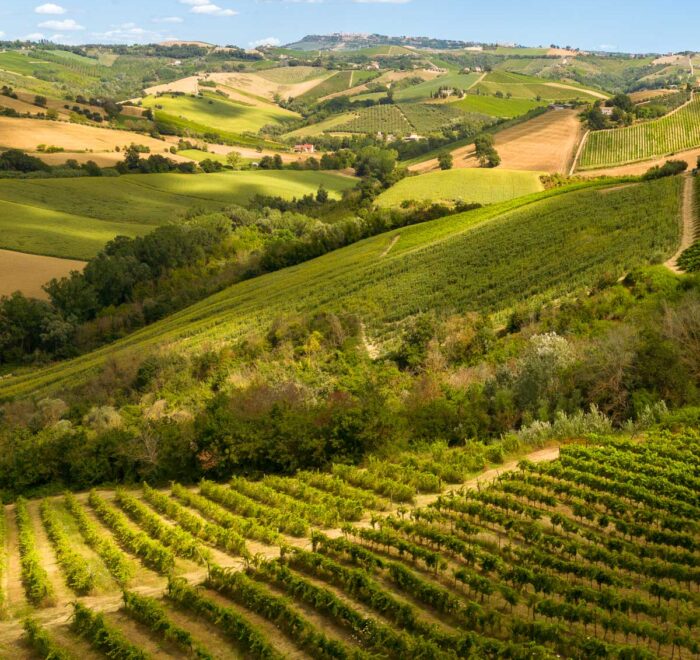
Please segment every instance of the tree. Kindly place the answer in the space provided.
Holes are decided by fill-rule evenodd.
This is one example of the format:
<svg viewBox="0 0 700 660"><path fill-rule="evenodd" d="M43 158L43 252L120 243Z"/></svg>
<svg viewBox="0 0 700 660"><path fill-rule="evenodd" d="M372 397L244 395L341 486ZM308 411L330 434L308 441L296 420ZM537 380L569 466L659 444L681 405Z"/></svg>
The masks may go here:
<svg viewBox="0 0 700 660"><path fill-rule="evenodd" d="M328 192L322 184L318 190L316 196L316 201L319 203L324 203L328 201L329 197Z"/></svg>
<svg viewBox="0 0 700 660"><path fill-rule="evenodd" d="M51 171L51 167L38 158L29 155L18 149L9 149L0 156L0 171L5 170L20 172Z"/></svg>
<svg viewBox="0 0 700 660"><path fill-rule="evenodd" d="M438 157L438 162L441 170L443 171L452 169L454 161L453 156L450 152L442 152Z"/></svg>
<svg viewBox="0 0 700 660"><path fill-rule="evenodd" d="M481 134L475 138L475 142L476 156L482 167L487 167L491 168L496 167L501 163L500 157L495 148L493 136L489 134Z"/></svg>
<svg viewBox="0 0 700 660"><path fill-rule="evenodd" d="M47 105L47 98L43 96L37 95L34 100L34 104L40 107L46 107Z"/></svg>
<svg viewBox="0 0 700 660"><path fill-rule="evenodd" d="M373 177L384 183L388 181L390 176L395 170L398 157L398 153L396 151L373 146L369 146L362 149L358 154L355 164L355 171L358 177Z"/></svg>
<svg viewBox="0 0 700 660"><path fill-rule="evenodd" d="M235 151L231 151L226 157L227 164L234 170L241 170L243 163L243 159L239 152Z"/></svg>

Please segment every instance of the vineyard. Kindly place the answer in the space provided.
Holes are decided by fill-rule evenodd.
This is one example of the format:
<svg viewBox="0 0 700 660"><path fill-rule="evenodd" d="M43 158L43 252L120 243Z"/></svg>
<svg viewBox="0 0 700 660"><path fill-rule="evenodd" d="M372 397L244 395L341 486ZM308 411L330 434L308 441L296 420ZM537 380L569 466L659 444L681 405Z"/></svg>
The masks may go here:
<svg viewBox="0 0 700 660"><path fill-rule="evenodd" d="M530 459L482 474L482 482L466 479L503 459L500 447L479 445L450 449L439 443L419 453L403 453L391 460L372 460L363 468L337 464L329 473L300 473L293 477L266 476L261 482L236 477L227 484L203 482L194 488L173 484L172 488L104 491L19 502L6 508L0 529L6 540L2 566L6 573L0 602L9 620L0 626L0 648L20 658L339 658L619 658L696 657L699 652L700 576L697 557L700 546L700 435L690 431L674 435L659 431L643 442L617 436L533 453Z"/></svg>
<svg viewBox="0 0 700 660"><path fill-rule="evenodd" d="M379 132L401 136L413 133L413 127L399 108L393 105L379 105L362 109L357 112L357 116L346 123L334 128L334 130L343 132L375 134Z"/></svg>
<svg viewBox="0 0 700 660"><path fill-rule="evenodd" d="M613 166L665 156L700 146L700 97L695 97L692 101L678 110L660 119L623 128L601 131L594 131L589 134L583 150L579 164L579 169L593 169Z"/></svg>

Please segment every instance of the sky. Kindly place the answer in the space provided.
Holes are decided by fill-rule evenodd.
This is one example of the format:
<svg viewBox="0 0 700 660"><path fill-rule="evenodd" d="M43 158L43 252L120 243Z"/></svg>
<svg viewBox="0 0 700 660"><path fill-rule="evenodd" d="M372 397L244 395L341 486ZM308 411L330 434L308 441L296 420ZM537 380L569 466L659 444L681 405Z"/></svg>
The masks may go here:
<svg viewBox="0 0 700 660"><path fill-rule="evenodd" d="M590 0L583 2L540 0L145 0L57 0L46 3L39 0L0 0L0 39L48 39L62 43L149 43L173 38L249 47L266 43L275 45L292 42L308 34L324 34L336 32L357 32L434 37L493 43L515 43L532 46L555 44L591 50L642 52L700 51L700 2L696 0Z"/></svg>

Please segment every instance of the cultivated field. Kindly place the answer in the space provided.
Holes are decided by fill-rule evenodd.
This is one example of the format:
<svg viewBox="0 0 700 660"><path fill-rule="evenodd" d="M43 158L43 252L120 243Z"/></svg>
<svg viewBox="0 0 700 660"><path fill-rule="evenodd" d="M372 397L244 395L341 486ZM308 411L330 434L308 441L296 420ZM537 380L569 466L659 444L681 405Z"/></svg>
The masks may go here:
<svg viewBox="0 0 700 660"><path fill-rule="evenodd" d="M266 72L268 77L264 77L260 74L244 73L213 73L209 75L209 79L241 91L261 97L271 101L278 95L283 98L297 98L315 87L334 74L322 69L313 69L318 72L318 77L292 83L280 82L269 79L270 72Z"/></svg>
<svg viewBox="0 0 700 660"><path fill-rule="evenodd" d="M594 131L589 134L578 165L582 169L595 169L620 165L636 161L646 160L668 155L700 146L700 97L696 96L693 100L678 110L660 119L623 128L601 131Z"/></svg>
<svg viewBox="0 0 700 660"><path fill-rule="evenodd" d="M559 101L577 99L588 100L608 98L605 94L571 84L553 82L538 78L502 71L490 72L473 88L489 95L493 95L499 92L505 96L510 95L517 99L535 99L539 98L546 101Z"/></svg>
<svg viewBox="0 0 700 660"><path fill-rule="evenodd" d="M507 98L501 98L494 96L489 96L472 94L468 94L462 99L450 104L465 112L478 113L490 116L502 118L511 118L520 116L525 114L531 110L545 104L545 102L527 99Z"/></svg>
<svg viewBox="0 0 700 660"><path fill-rule="evenodd" d="M53 278L60 278L66 276L72 271L82 269L85 262L72 260L28 254L0 249L0 296L9 295L16 291L21 291L24 295L36 298L47 298L41 287Z"/></svg>
<svg viewBox="0 0 700 660"><path fill-rule="evenodd" d="M2 600L10 614L34 612L30 637L64 650L72 657L91 658L101 651L113 657L146 658L394 658L421 657L450 660L462 657L614 658L691 656L699 646L693 623L699 580L693 558L700 541L698 483L687 467L700 468L700 440L696 432L654 436L642 442L622 437L532 452L515 470L515 460L483 473L498 454L480 445L451 450L438 444L418 454L400 454L391 460L372 460L364 469L336 464L329 473L303 473L285 478L270 476L256 482L237 477L222 486L205 480L194 490L174 483L169 490L103 491L18 503L5 509L3 530L7 549L7 587ZM17 658L32 657L20 643L20 626L13 620L0 625L0 643Z"/></svg>
<svg viewBox="0 0 700 660"><path fill-rule="evenodd" d="M136 236L146 233L154 227L182 218L190 209L217 210L227 205L244 203L256 194L275 195L290 199L315 192L322 183L333 197L356 183L352 178L322 172L266 171L242 171L203 175L170 174L128 175L119 177L62 179L0 180L0 247L34 253L83 259L94 256L105 243L116 235Z"/></svg>
<svg viewBox="0 0 700 660"><path fill-rule="evenodd" d="M583 183L584 189L573 191L558 189L379 235L300 265L242 282L107 347L66 362L0 381L0 399L75 385L83 376L101 365L105 359L118 360L136 350L139 354L166 347L197 352L212 342L227 341L255 331L266 332L275 318L319 309L355 313L367 322L369 330L379 336L394 324L427 308L456 313L471 311L505 312L523 299L546 300L594 283L603 275L621 275L649 261L662 261L674 253L679 242L682 179L674 178L601 192L602 182ZM435 272L450 273L449 278L435 278ZM380 258L393 241L392 250Z"/></svg>
<svg viewBox="0 0 700 660"><path fill-rule="evenodd" d="M27 151L35 151L38 145L45 144L63 148L67 152L114 152L116 147L123 148L133 143L149 147L153 153L163 153L169 149L170 144L146 135L125 131L113 130L79 124L32 119L0 117L0 147L21 149Z"/></svg>
<svg viewBox="0 0 700 660"><path fill-rule="evenodd" d="M568 174L583 132L577 112L572 110L559 110L548 112L534 118L498 132L495 136L495 145L502 160L501 167L506 169ZM467 168L480 166L474 155L474 146L471 144L453 151L455 168ZM416 172L424 172L437 169L438 163L436 158L411 165L409 169Z"/></svg>
<svg viewBox="0 0 700 660"><path fill-rule="evenodd" d="M377 198L377 204L384 207L398 207L406 200L418 201L445 202L461 201L469 203L491 204L505 201L543 190L539 174L534 172L511 171L500 169L457 169L427 173L422 175L405 178Z"/></svg>

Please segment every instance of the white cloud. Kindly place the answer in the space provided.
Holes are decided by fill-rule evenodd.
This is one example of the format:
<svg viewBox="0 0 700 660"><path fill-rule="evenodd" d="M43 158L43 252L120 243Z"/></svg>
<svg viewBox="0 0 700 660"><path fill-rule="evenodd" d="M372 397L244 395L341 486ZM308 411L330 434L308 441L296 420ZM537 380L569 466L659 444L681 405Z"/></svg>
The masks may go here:
<svg viewBox="0 0 700 660"><path fill-rule="evenodd" d="M182 23L184 19L180 17L176 16L167 16L169 17L155 18L151 22L156 23L177 24Z"/></svg>
<svg viewBox="0 0 700 660"><path fill-rule="evenodd" d="M190 12L196 14L214 16L233 16L238 14L237 11L230 9L225 9L220 7L209 0L180 0L180 3L191 7Z"/></svg>
<svg viewBox="0 0 700 660"><path fill-rule="evenodd" d="M162 33L146 29L132 22L128 22L122 24L110 26L110 29L104 32L99 32L90 34L96 41L110 43L153 43L167 40Z"/></svg>
<svg viewBox="0 0 700 660"><path fill-rule="evenodd" d="M199 14L217 16L233 16L239 13L231 9L224 9L214 4L206 3L208 4L198 4L192 7L190 11L195 14Z"/></svg>
<svg viewBox="0 0 700 660"><path fill-rule="evenodd" d="M82 25L78 24L74 19L66 19L62 20L50 20L39 23L39 27L60 31L77 31L85 29Z"/></svg>
<svg viewBox="0 0 700 660"><path fill-rule="evenodd" d="M3 31L0 31L0 37L3 37L5 34Z"/></svg>
<svg viewBox="0 0 700 660"><path fill-rule="evenodd" d="M45 39L45 34L38 32L34 32L18 38L21 41L39 41Z"/></svg>
<svg viewBox="0 0 700 660"><path fill-rule="evenodd" d="M407 4L413 0L352 0L356 3L369 4L379 4L383 3L388 4Z"/></svg>
<svg viewBox="0 0 700 660"><path fill-rule="evenodd" d="M52 3L46 3L36 7L34 11L38 14L61 15L66 13L66 9L59 5Z"/></svg>
<svg viewBox="0 0 700 660"><path fill-rule="evenodd" d="M250 42L250 46L254 47L267 46L281 46L281 40L275 37L268 37Z"/></svg>

